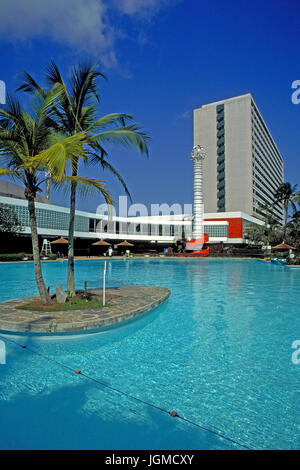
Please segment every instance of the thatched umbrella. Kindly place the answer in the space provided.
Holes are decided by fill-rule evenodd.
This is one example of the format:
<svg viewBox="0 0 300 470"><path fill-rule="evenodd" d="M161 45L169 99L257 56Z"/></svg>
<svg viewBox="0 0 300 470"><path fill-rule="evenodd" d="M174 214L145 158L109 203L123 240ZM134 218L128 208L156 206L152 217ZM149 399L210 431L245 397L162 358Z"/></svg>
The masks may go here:
<svg viewBox="0 0 300 470"><path fill-rule="evenodd" d="M126 241L121 242L118 244L116 245L119 247L132 247L135 245L131 243L125 240Z"/></svg>
<svg viewBox="0 0 300 470"><path fill-rule="evenodd" d="M51 245L63 245L66 247L58 247L61 251L57 252L57 255L61 257L61 255L66 255L67 253L67 249L66 245L68 245L68 240L64 238L61 236L60 238L51 242L50 241Z"/></svg>
<svg viewBox="0 0 300 470"><path fill-rule="evenodd" d="M110 246L111 244L101 239L102 240L98 240L98 241L93 243L92 245L97 246Z"/></svg>
<svg viewBox="0 0 300 470"><path fill-rule="evenodd" d="M60 238L49 243L54 244L68 244L68 240L67 240L61 236Z"/></svg>
<svg viewBox="0 0 300 470"><path fill-rule="evenodd" d="M291 246L287 244L283 241L282 243L273 247L272 246L272 250L284 251L285 250L296 250L296 248Z"/></svg>

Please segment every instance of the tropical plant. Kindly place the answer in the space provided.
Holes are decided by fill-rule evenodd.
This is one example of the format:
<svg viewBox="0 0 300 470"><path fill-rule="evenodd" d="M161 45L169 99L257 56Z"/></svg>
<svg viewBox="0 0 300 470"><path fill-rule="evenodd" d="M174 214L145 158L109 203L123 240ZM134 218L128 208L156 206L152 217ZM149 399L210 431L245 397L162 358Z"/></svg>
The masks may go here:
<svg viewBox="0 0 300 470"><path fill-rule="evenodd" d="M126 183L121 176L108 160L108 151L104 148L108 145L119 145L135 149L142 153L148 154L147 141L148 137L137 125L132 123L132 116L124 113L112 113L98 118L98 111L99 95L97 85L97 77L105 77L92 65L74 67L68 86L65 82L56 64L52 61L47 70L46 79L52 86L59 84L62 90L58 100L53 108L55 117L52 118L51 126L65 135L72 136L84 131L89 140L89 149L87 153L88 158L85 163L98 165L104 170L108 170L118 178L125 190L126 194L130 196ZM69 294L72 295L75 291L74 266L74 231L77 185L75 178L71 183L70 200L70 208L68 256L68 270L67 281ZM43 93L42 87L25 71L22 85L17 89L27 92L36 92ZM78 177L79 165L78 156L74 155L72 167L72 177Z"/></svg>
<svg viewBox="0 0 300 470"><path fill-rule="evenodd" d="M19 232L23 230L23 228L21 225L16 212L12 207L2 204L0 204L0 232L3 236L3 234L15 235Z"/></svg>
<svg viewBox="0 0 300 470"><path fill-rule="evenodd" d="M300 211L295 211L297 212L294 212L287 224L287 231L286 229L288 243L295 247L298 250L300 250Z"/></svg>
<svg viewBox="0 0 300 470"><path fill-rule="evenodd" d="M267 243L267 233L265 225L249 224L250 225L246 227L244 235L244 238L249 241L250 244L257 245L262 245Z"/></svg>
<svg viewBox="0 0 300 470"><path fill-rule="evenodd" d="M285 239L286 232L287 222L288 224L289 209L291 206L293 213L297 211L297 206L300 202L300 192L296 191L297 185L292 186L290 182L286 182L281 184L277 189L274 195L274 200L275 198L274 205L279 203L283 203L284 211L284 231L283 235Z"/></svg>
<svg viewBox="0 0 300 470"><path fill-rule="evenodd" d="M273 204L269 204L265 203L265 204L260 206L260 209L263 215L263 219L265 223L265 225L272 229L281 227L280 226L280 222L279 224L278 216L275 215L274 210L274 202Z"/></svg>
<svg viewBox="0 0 300 470"><path fill-rule="evenodd" d="M274 217L273 210L273 206L265 205L261 207L261 210L264 215L264 225L250 224L245 228L244 238L248 240L251 244L256 245L266 245L275 244L280 241L282 229L276 217Z"/></svg>
<svg viewBox="0 0 300 470"><path fill-rule="evenodd" d="M53 107L61 92L61 87L57 84L49 91L45 91L35 97L31 114L22 109L20 104L15 98L9 97L5 109L0 110L0 158L2 162L2 168L0 168L0 176L10 176L15 180L19 180L25 187L24 194L27 199L30 223L35 277L38 289L43 303L48 304L52 302L43 278L41 268L35 204L36 193L41 192L41 185L50 178L57 184L70 185L70 177L66 176L66 169L74 156L78 158L85 158L84 141L84 133L69 137L55 134L48 123L53 113ZM104 184L97 182L79 181L84 186L93 186L101 190ZM104 190L104 194L108 201L111 200ZM45 177L45 169L49 176Z"/></svg>

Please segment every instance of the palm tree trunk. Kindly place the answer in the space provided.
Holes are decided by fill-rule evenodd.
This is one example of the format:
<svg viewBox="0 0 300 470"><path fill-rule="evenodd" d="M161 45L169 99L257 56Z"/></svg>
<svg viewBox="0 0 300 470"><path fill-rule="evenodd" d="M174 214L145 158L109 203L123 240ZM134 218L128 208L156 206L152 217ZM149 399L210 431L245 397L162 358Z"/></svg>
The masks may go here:
<svg viewBox="0 0 300 470"><path fill-rule="evenodd" d="M283 241L287 240L286 239L286 230L288 214L288 205L285 204L284 207L284 222L283 237Z"/></svg>
<svg viewBox="0 0 300 470"><path fill-rule="evenodd" d="M47 289L42 275L40 259L39 245L37 227L35 208L35 203L34 196L27 196L28 203L28 207L30 219L31 234L34 266L34 270L35 278L40 295L41 299L44 304L48 305L52 303L49 293Z"/></svg>
<svg viewBox="0 0 300 470"><path fill-rule="evenodd" d="M76 190L77 186L75 182L71 182L71 187L70 212L69 226L69 230L68 241L69 241L68 248L68 262L67 285L67 290L70 296L75 296L75 289L74 266L74 239L75 219L76 197ZM77 166L74 165L72 173L73 177L77 175Z"/></svg>

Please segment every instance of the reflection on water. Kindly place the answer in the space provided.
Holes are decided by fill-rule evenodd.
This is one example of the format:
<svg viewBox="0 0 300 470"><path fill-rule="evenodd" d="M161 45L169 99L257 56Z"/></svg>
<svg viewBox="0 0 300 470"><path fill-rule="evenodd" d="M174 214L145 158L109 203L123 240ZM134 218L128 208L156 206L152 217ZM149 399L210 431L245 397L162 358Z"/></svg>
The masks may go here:
<svg viewBox="0 0 300 470"><path fill-rule="evenodd" d="M280 448L294 449L299 447L299 394L298 389L300 369L291 362L291 345L299 328L300 309L298 299L300 273L286 268L277 269L260 261L218 260L107 260L107 286L133 284L160 285L171 288L171 296L165 303L144 317L123 327L98 334L59 338L22 337L22 341L33 349L70 367L77 369L110 385L165 409L175 409L183 416L207 427L220 429L227 436L252 448ZM80 441L83 448L101 448L102 443L112 443L113 448L119 448L130 440L132 448L153 448L153 443L164 448L210 448L229 448L230 444L215 438L212 442L207 433L198 433L175 420L164 420L147 408L90 383L59 366L7 343L7 365L0 368L0 430L3 447L32 442L41 446L45 443L38 426L42 416L55 417L53 424L63 431L49 436L49 446L65 444L68 449ZM1 299L22 295L25 285L29 296L35 289L34 285L26 282L32 277L32 265L0 265L0 279L6 280L0 286ZM103 261L84 261L75 263L78 287L86 280L102 283ZM65 283L65 267L55 263L45 263L43 269L48 284ZM28 437L22 428L18 428L19 416L29 417L31 412L33 423ZM2 417L9 418L9 433ZM78 439L74 436L73 429L77 429ZM72 407L76 408L74 415L70 416ZM68 432L75 440L68 440Z"/></svg>

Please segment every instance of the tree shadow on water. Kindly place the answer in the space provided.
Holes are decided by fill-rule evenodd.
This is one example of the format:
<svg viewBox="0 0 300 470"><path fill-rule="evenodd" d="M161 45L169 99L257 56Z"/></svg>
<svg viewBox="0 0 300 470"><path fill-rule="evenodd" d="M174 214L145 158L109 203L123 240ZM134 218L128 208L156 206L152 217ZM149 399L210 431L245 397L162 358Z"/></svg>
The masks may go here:
<svg viewBox="0 0 300 470"><path fill-rule="evenodd" d="M233 448L232 444L206 431L202 430L158 410L125 398L111 391L103 393L102 389L88 384L62 387L48 393L28 394L21 393L9 401L0 401L0 449L10 450L73 449L105 449L109 450L120 449L153 449L157 450L166 449L226 449Z"/></svg>

